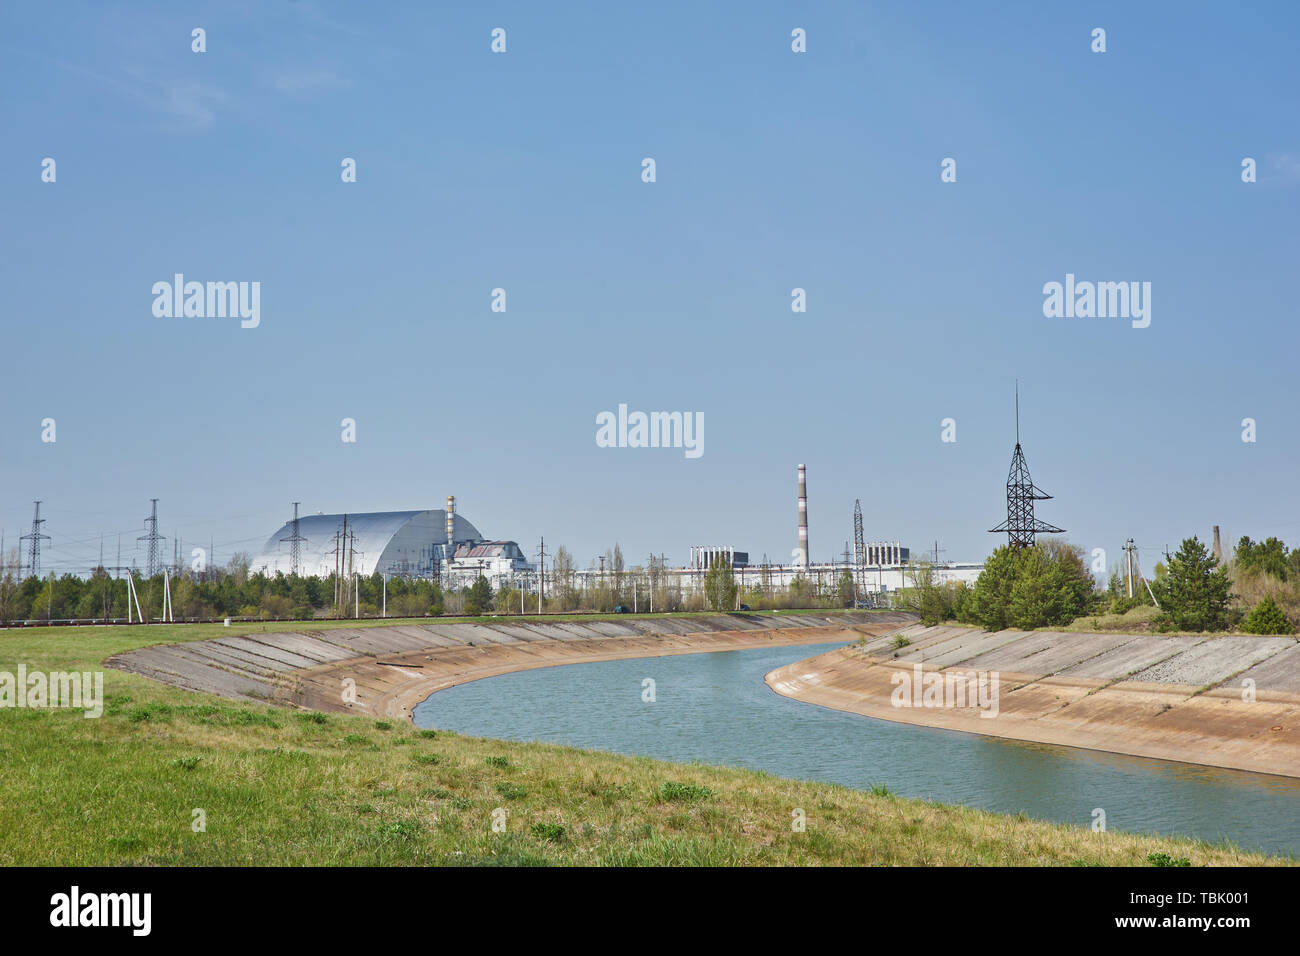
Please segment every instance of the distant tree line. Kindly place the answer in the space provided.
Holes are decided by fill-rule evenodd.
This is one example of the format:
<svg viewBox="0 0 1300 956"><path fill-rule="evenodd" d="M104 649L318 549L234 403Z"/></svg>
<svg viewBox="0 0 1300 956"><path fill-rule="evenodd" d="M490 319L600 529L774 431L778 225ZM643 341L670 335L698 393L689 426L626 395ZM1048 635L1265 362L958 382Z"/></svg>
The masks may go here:
<svg viewBox="0 0 1300 956"><path fill-rule="evenodd" d="M247 556L239 553L225 568L181 573L169 579L172 613L176 621L232 617L262 619L306 619L335 616L352 616L359 608L361 616L379 616L384 598L384 579L379 573L357 578L355 590L351 579L275 574L249 573ZM115 577L98 567L87 578L75 574L20 578L16 552L0 574L0 623L31 620L110 620L127 618L128 584L125 576ZM419 616L443 613L444 595L436 582L391 577L387 583L388 616ZM137 571L131 573L140 608L148 621L162 619L165 581L162 572L149 578Z"/></svg>
<svg viewBox="0 0 1300 956"><path fill-rule="evenodd" d="M603 571L578 578L571 552L558 546L546 573L544 612L613 612L617 607L658 612L752 609L843 607L852 603L852 580L825 583L799 575L785 587L778 586L759 568L746 569L743 588L737 571L723 562L708 570L702 591L684 593L679 576L667 572L663 560L652 555L644 565L628 568L617 544L604 555ZM166 583L162 572L149 578L138 571L130 572L145 619L161 620L165 587L169 585L175 621L220 619L301 620L338 617L379 617L384 608L384 580L382 574L348 578L251 573L247 555L240 553L223 568L178 572ZM128 581L97 567L88 577L70 574L20 577L18 553L13 551L0 572L0 623L47 620L107 621L128 619ZM537 597L506 585L495 588L481 575L469 586L445 592L435 581L390 577L387 583L387 617L538 613Z"/></svg>
<svg viewBox="0 0 1300 956"><path fill-rule="evenodd" d="M928 562L914 562L908 569L910 586L897 596L897 604L916 611L927 625L951 620L993 630L1063 627L1084 616L1094 616L1096 626L1170 631L1293 634L1300 619L1300 550L1290 550L1276 537L1257 543L1243 536L1229 565L1223 565L1196 536L1184 539L1177 551L1153 567L1154 577L1146 583L1135 582L1133 596L1116 574L1105 589L1098 588L1084 562L1082 549L1059 539L1047 538L1028 548L1000 547L991 554L973 587L960 582L939 582Z"/></svg>

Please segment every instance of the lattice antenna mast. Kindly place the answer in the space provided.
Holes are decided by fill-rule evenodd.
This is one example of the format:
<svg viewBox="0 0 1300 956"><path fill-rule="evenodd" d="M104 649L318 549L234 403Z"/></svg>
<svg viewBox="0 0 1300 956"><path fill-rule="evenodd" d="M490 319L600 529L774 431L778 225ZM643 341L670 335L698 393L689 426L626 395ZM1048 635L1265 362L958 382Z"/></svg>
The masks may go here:
<svg viewBox="0 0 1300 956"><path fill-rule="evenodd" d="M147 549L146 576L152 578L159 570L158 556L160 543L166 539L157 532L157 503L159 499L153 497L151 515L145 519L146 534L138 537L137 541L147 541Z"/></svg>
<svg viewBox="0 0 1300 956"><path fill-rule="evenodd" d="M1048 500L1052 497L1033 484L1020 442L1017 382L1016 397L1016 426L1017 440L1006 485L1007 505L1007 519L989 532L994 533L1007 533L1008 545L1017 548L1034 546L1037 534L1051 534L1064 533L1064 530L1036 519L1034 512L1034 500Z"/></svg>
<svg viewBox="0 0 1300 956"><path fill-rule="evenodd" d="M294 514L291 525L291 532L289 536L280 539L280 543L289 542L290 548L291 574L297 576L300 572L301 546L307 539L299 534L300 528L298 510L300 502L293 502Z"/></svg>
<svg viewBox="0 0 1300 956"><path fill-rule="evenodd" d="M28 565L31 577L39 577L40 545L41 540L51 540L49 536L41 533L41 527L46 521L39 516L40 500L34 502L35 508L31 533L20 537L20 548L23 541L30 542L28 546Z"/></svg>

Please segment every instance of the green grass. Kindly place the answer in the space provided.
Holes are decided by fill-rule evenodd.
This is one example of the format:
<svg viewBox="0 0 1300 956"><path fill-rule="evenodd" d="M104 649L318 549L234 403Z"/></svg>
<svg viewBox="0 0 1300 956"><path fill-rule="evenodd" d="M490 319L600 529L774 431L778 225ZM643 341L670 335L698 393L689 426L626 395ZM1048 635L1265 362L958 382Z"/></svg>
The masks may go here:
<svg viewBox="0 0 1300 956"><path fill-rule="evenodd" d="M550 745L514 743L461 736L448 731L396 733L365 716L308 713L190 693L115 670L104 671L105 714L88 720L79 711L0 708L0 865L713 865L822 864L1163 865L1164 859L1193 865L1286 862L1205 843L1069 827L897 797L880 787L874 793L743 770L671 763ZM96 670L108 655L148 644L239 632L216 625L0 630L0 670ZM492 813L500 807L506 812L506 832L492 832ZM805 832L791 826L795 809L804 810ZM197 833L195 809L201 809L207 825Z"/></svg>

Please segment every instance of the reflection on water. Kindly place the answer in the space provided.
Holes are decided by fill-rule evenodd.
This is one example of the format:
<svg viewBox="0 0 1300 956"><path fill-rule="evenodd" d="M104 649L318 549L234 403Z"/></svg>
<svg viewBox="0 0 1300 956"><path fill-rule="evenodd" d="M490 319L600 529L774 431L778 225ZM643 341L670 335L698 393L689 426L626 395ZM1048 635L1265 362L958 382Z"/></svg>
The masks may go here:
<svg viewBox="0 0 1300 956"><path fill-rule="evenodd" d="M494 677L438 692L415 708L415 723L471 735L523 741L535 740L682 762L696 761L758 769L784 777L822 780L860 788L883 783L897 794L1088 826L1095 808L1104 808L1109 829L1193 836L1213 842L1228 839L1245 848L1300 856L1300 780L1261 775L905 725L835 711L777 696L762 681L769 670L844 645L836 643L567 665ZM644 678L654 679L655 703L642 702Z"/></svg>

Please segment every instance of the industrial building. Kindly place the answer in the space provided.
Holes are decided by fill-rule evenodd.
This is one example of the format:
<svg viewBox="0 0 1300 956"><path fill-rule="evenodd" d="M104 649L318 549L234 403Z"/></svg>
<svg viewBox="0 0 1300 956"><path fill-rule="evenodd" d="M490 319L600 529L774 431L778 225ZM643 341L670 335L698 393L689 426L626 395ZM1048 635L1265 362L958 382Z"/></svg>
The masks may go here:
<svg viewBox="0 0 1300 956"><path fill-rule="evenodd" d="M713 546L691 546L688 568L708 570L716 558L721 557L733 568L747 567L749 563L749 556L747 552L736 551L732 546L723 547Z"/></svg>
<svg viewBox="0 0 1300 956"><path fill-rule="evenodd" d="M451 571L455 573L471 573L476 578L480 573L498 586L502 582L510 582L514 575L526 572L532 567L518 544L513 541L483 541L471 544L458 545L455 550Z"/></svg>
<svg viewBox="0 0 1300 956"><path fill-rule="evenodd" d="M250 563L250 571L273 575L278 573L325 577L334 574L402 576L438 579L447 585L461 586L484 574L495 586L512 581L515 574L529 571L529 565L519 545L514 541L488 540L463 516L455 513L455 498L449 495L446 509L309 515L293 519L276 531Z"/></svg>

